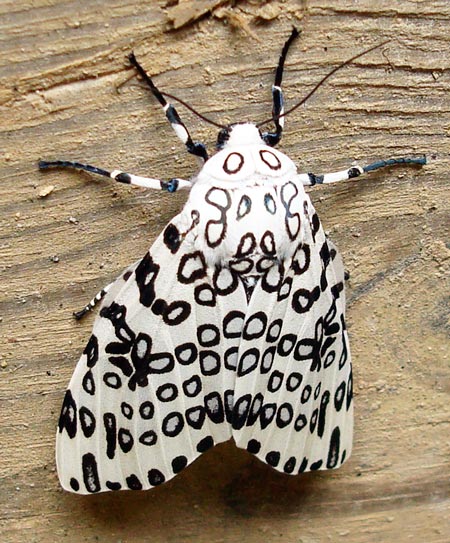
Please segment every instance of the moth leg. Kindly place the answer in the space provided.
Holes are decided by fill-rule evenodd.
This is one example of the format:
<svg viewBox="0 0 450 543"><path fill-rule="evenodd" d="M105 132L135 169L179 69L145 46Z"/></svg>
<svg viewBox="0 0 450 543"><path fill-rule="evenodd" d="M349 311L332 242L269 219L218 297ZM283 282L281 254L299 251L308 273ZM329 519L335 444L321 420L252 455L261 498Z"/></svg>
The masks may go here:
<svg viewBox="0 0 450 543"><path fill-rule="evenodd" d="M183 188L191 188L192 182L182 179L174 178L167 181L156 179L138 176L117 170L110 172L105 170L88 164L84 164L76 162L58 160L56 161L39 161L38 165L40 169L47 169L53 167L78 169L113 179L118 182L135 185L147 188L165 190L169 192L173 192Z"/></svg>
<svg viewBox="0 0 450 543"><path fill-rule="evenodd" d="M179 139L183 142L186 147L188 152L203 159L204 161L208 160L208 155L206 150L206 146L202 143L193 141L186 127L180 117L174 106L168 102L153 82L151 78L137 60L133 52L128 57L130 62L137 70L143 79L149 86L151 91L163 108L165 114L172 127Z"/></svg>
<svg viewBox="0 0 450 543"><path fill-rule="evenodd" d="M366 166L354 166L346 170L321 175L317 175L312 173L302 174L297 175L297 180L306 186L313 186L317 184L324 184L342 181L357 177L366 173L382 168L397 165L407 164L420 165L425 165L427 161L425 156L414 158L404 157L392 159L376 161Z"/></svg>
<svg viewBox="0 0 450 543"><path fill-rule="evenodd" d="M73 316L74 316L76 320L80 320L85 314L93 310L93 309L104 297L110 289L114 282L112 282L100 290L84 308L77 312L73 312Z"/></svg>
<svg viewBox="0 0 450 543"><path fill-rule="evenodd" d="M281 53L276 71L274 84L272 87L272 94L273 102L272 115L275 126L275 132L267 132L261 135L267 145L274 146L280 141L283 129L284 129L284 102L283 93L281 87L284 65L289 48L292 43L300 34L298 30L294 27L289 38L284 45Z"/></svg>

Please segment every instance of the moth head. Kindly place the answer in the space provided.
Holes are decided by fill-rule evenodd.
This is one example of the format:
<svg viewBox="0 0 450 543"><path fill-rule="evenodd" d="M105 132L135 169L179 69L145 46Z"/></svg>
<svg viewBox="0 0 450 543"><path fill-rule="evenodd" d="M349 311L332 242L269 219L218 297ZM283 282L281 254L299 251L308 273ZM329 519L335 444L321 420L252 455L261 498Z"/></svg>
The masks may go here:
<svg viewBox="0 0 450 543"><path fill-rule="evenodd" d="M264 144L264 141L261 132L255 124L246 122L247 123L237 123L229 125L221 129L219 132L216 146L218 150L222 149L228 146L240 146L248 144Z"/></svg>

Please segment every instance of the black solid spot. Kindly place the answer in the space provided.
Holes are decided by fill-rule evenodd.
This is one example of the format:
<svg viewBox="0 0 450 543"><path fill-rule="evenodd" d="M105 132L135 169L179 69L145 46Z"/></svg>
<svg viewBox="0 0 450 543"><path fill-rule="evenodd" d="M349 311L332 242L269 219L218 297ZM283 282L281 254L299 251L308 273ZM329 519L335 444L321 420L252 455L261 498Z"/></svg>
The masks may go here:
<svg viewBox="0 0 450 543"><path fill-rule="evenodd" d="M169 383L161 385L157 388L156 393L157 398L162 402L168 402L172 401L178 397L178 390L175 384Z"/></svg>
<svg viewBox="0 0 450 543"><path fill-rule="evenodd" d="M171 463L173 473L176 474L180 472L187 466L188 460L184 455L181 455L174 458Z"/></svg>
<svg viewBox="0 0 450 543"><path fill-rule="evenodd" d="M124 279L122 280L126 282L131 276L133 272L130 270L129 270L124 273L122 278Z"/></svg>
<svg viewBox="0 0 450 543"><path fill-rule="evenodd" d="M280 459L280 452L276 451L272 451L268 452L265 458L266 462L273 467L274 467L278 466Z"/></svg>
<svg viewBox="0 0 450 543"><path fill-rule="evenodd" d="M291 404L286 402L280 405L277 412L276 421L278 427L283 428L289 425L293 418L293 409Z"/></svg>
<svg viewBox="0 0 450 543"><path fill-rule="evenodd" d="M197 251L189 254L184 254L180 260L177 276L179 281L184 284L190 284L206 276L206 264L204 256L200 251Z"/></svg>
<svg viewBox="0 0 450 543"><path fill-rule="evenodd" d="M334 299L336 299L340 297L341 292L343 292L344 288L344 284L342 281L338 283L331 287L331 292Z"/></svg>
<svg viewBox="0 0 450 543"><path fill-rule="evenodd" d="M184 420L181 414L177 412L172 412L167 415L163 420L162 425L162 430L165 435L169 437L174 437L178 435L182 430L184 426Z"/></svg>
<svg viewBox="0 0 450 543"><path fill-rule="evenodd" d="M70 390L67 390L64 398L58 425L60 434L65 429L70 438L74 438L76 434L77 430L77 408L76 403L72 395Z"/></svg>
<svg viewBox="0 0 450 543"><path fill-rule="evenodd" d="M284 376L280 371L276 370L271 373L268 383L267 387L270 392L276 392L281 387L283 380Z"/></svg>
<svg viewBox="0 0 450 543"><path fill-rule="evenodd" d="M347 173L349 179L357 177L361 175L361 171L356 167L350 167Z"/></svg>
<svg viewBox="0 0 450 543"><path fill-rule="evenodd" d="M106 481L105 485L109 490L113 491L117 491L121 489L122 487L122 485L118 482Z"/></svg>
<svg viewBox="0 0 450 543"><path fill-rule="evenodd" d="M251 340L256 339L262 336L266 330L267 322L267 316L264 312L260 311L252 315L246 320L242 335L243 339L247 340Z"/></svg>
<svg viewBox="0 0 450 543"><path fill-rule="evenodd" d="M145 401L140 405L139 410L141 418L145 420L149 420L153 418L154 412L154 406L152 402L148 401Z"/></svg>
<svg viewBox="0 0 450 543"><path fill-rule="evenodd" d="M127 485L130 490L142 490L142 484L138 478L135 474L131 474L130 476L126 477L126 481Z"/></svg>
<svg viewBox="0 0 450 543"><path fill-rule="evenodd" d="M257 454L260 451L261 447L261 443L255 439L252 439L248 442L247 447L247 451L253 454Z"/></svg>
<svg viewBox="0 0 450 543"><path fill-rule="evenodd" d="M312 226L312 234L314 242L315 240L315 236L319 230L320 226L320 221L318 216L317 213L314 213L311 220Z"/></svg>
<svg viewBox="0 0 450 543"><path fill-rule="evenodd" d="M70 485L73 491L74 490L75 492L79 492L78 491L80 487L78 480L72 477L70 480Z"/></svg>
<svg viewBox="0 0 450 543"><path fill-rule="evenodd" d="M259 354L260 356L259 349L254 347L247 350L243 353L239 361L237 372L238 376L241 377L250 373L255 370L258 366L259 360Z"/></svg>
<svg viewBox="0 0 450 543"><path fill-rule="evenodd" d="M211 392L205 396L204 400L206 412L211 421L217 424L223 423L225 419L223 403L221 395L217 392Z"/></svg>
<svg viewBox="0 0 450 543"><path fill-rule="evenodd" d="M153 446L157 441L157 436L156 432L152 430L148 430L140 435L139 440L140 443L146 446Z"/></svg>
<svg viewBox="0 0 450 543"><path fill-rule="evenodd" d="M239 430L245 425L250 406L251 401L252 397L251 394L245 394L236 401L235 402L233 408L233 420L232 425L233 429Z"/></svg>
<svg viewBox="0 0 450 543"><path fill-rule="evenodd" d="M180 345L175 348L175 356L178 362L183 365L188 365L193 363L197 358L198 353L196 345L193 343L185 343Z"/></svg>
<svg viewBox="0 0 450 543"><path fill-rule="evenodd" d="M170 223L164 231L163 238L165 245L168 247L172 254L175 254L179 248L181 244L182 239L180 233L178 229L174 224Z"/></svg>
<svg viewBox="0 0 450 543"><path fill-rule="evenodd" d="M132 419L133 415L133 407L129 404L126 402L122 402L121 405L121 411L124 417L125 417L130 420Z"/></svg>
<svg viewBox="0 0 450 543"><path fill-rule="evenodd" d="M116 175L115 174L114 180L125 184L130 184L131 182L131 175L125 172L121 172Z"/></svg>
<svg viewBox="0 0 450 543"><path fill-rule="evenodd" d="M206 415L205 410L203 406L195 406L186 410L185 414L187 423L194 429L201 429L204 423Z"/></svg>
<svg viewBox="0 0 450 543"><path fill-rule="evenodd" d="M197 444L197 448L196 446L198 452L202 453L206 451L214 446L214 441L212 437L208 436L204 438Z"/></svg>
<svg viewBox="0 0 450 543"><path fill-rule="evenodd" d="M346 409L349 410L352 401L353 393L353 384L352 371L350 371L350 372L347 385L346 404Z"/></svg>
<svg viewBox="0 0 450 543"><path fill-rule="evenodd" d="M86 438L90 438L93 434L95 430L96 426L96 420L94 414L87 407L83 406L79 410L80 425L84 435Z"/></svg>
<svg viewBox="0 0 450 543"><path fill-rule="evenodd" d="M195 397L200 393L202 389L202 385L200 377L197 374L192 377L184 381L182 386L185 395L189 397Z"/></svg>
<svg viewBox="0 0 450 543"><path fill-rule="evenodd" d="M284 472L290 474L294 471L296 463L296 458L294 457L290 457L286 462L283 469Z"/></svg>
<svg viewBox="0 0 450 543"><path fill-rule="evenodd" d="M307 468L308 464L308 459L305 457L304 457L298 471L299 474L304 472Z"/></svg>
<svg viewBox="0 0 450 543"><path fill-rule="evenodd" d="M111 356L107 359L110 363L120 369L125 376L130 377L133 373L133 368L128 359L124 356ZM105 352L111 352L111 346L118 345L125 345L121 343L111 343L106 346ZM129 346L127 351L128 353Z"/></svg>
<svg viewBox="0 0 450 543"><path fill-rule="evenodd" d="M157 469L152 469L148 471L148 475L147 475L149 483L153 486L157 486L165 482L165 478L162 472Z"/></svg>
<svg viewBox="0 0 450 543"><path fill-rule="evenodd" d="M101 488L99 479L98 472L97 464L95 456L91 453L87 453L82 456L82 464L83 480L87 491L91 493L99 492Z"/></svg>
<svg viewBox="0 0 450 543"><path fill-rule="evenodd" d="M214 307L216 304L216 295L212 287L209 284L205 283L195 287L194 292L194 299L198 305Z"/></svg>
<svg viewBox="0 0 450 543"><path fill-rule="evenodd" d="M311 471L315 471L321 468L322 464L323 464L323 460L318 460L310 465L310 469Z"/></svg>
<svg viewBox="0 0 450 543"><path fill-rule="evenodd" d="M200 345L206 347L210 347L218 345L220 341L220 333L218 327L212 324L207 324L201 325L197 328L197 338Z"/></svg>
<svg viewBox="0 0 450 543"><path fill-rule="evenodd" d="M135 269L136 282L138 286L140 294L140 302L146 307L150 307L154 301L155 295L155 289L154 285L160 269L159 265L154 262L149 253L148 252Z"/></svg>
<svg viewBox="0 0 450 543"><path fill-rule="evenodd" d="M117 434L116 416L112 413L104 413L103 418L104 426L106 434L106 438L107 448L106 453L109 459L113 459L115 455Z"/></svg>
<svg viewBox="0 0 450 543"><path fill-rule="evenodd" d="M121 449L124 453L127 453L133 448L134 442L133 436L132 436L130 431L126 429L122 428L120 428L118 434L118 442Z"/></svg>
<svg viewBox="0 0 450 543"><path fill-rule="evenodd" d="M302 382L303 378L302 374L301 374L297 372L292 372L289 376L286 382L286 387L289 392L293 392L299 388Z"/></svg>
<svg viewBox="0 0 450 543"><path fill-rule="evenodd" d="M220 370L220 355L214 351L209 350L200 351L199 359L200 357L200 367L202 374L206 376L210 376L218 374Z"/></svg>
<svg viewBox="0 0 450 543"><path fill-rule="evenodd" d="M228 313L223 320L223 333L226 338L240 338L242 333L243 324L244 324L245 315L242 311L233 310Z"/></svg>
<svg viewBox="0 0 450 543"><path fill-rule="evenodd" d="M84 376L82 382L82 387L85 392L91 395L95 395L95 389L96 391L95 382L91 370L88 370Z"/></svg>
<svg viewBox="0 0 450 543"><path fill-rule="evenodd" d="M275 416L276 412L276 407L277 407L275 403L268 403L263 406L260 413L260 420L261 428L264 429L270 424Z"/></svg>
<svg viewBox="0 0 450 543"><path fill-rule="evenodd" d="M318 425L318 435L319 437L323 437L324 432L325 428L326 418L326 412L328 404L330 400L330 393L327 389L323 394L321 400L319 416Z"/></svg>
<svg viewBox="0 0 450 543"><path fill-rule="evenodd" d="M152 312L156 315L163 315L164 313L167 309L167 303L165 300L161 299L156 299L153 303L151 307Z"/></svg>

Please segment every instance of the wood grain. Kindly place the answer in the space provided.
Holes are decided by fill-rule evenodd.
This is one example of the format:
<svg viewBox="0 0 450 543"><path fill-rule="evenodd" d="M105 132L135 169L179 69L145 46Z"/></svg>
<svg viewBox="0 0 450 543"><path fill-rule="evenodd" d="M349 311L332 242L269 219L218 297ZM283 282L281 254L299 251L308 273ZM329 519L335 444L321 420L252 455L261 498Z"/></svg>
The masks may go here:
<svg viewBox="0 0 450 543"><path fill-rule="evenodd" d="M0 540L4 542L99 541L117 542L256 542L315 543L324 541L448 543L450 530L449 466L449 294L450 3L446 0L273 1L268 4L247 0L227 8L236 16L212 15L176 31L170 29L170 1L4 0L0 6L0 87L2 156L0 190L1 224L1 391ZM132 48L160 86L220 122L266 118L270 110L270 87L279 50L294 23L304 30L288 61L284 89L290 105L300 98L333 66L369 46L391 37L391 43L339 72L302 108L289 117L280 149L298 162L301 171L335 171L353 163L426 152L431 159L426 168L393 168L360 180L314 190L312 196L326 229L340 248L350 274L348 315L356 384L356 430L353 457L340 471L291 477L278 474L229 443L218 446L169 483L151 492L78 497L60 491L54 467L54 432L63 393L92 324L92 316L77 324L70 314L142 254L186 197L135 190L72 172L38 172L37 159L68 158L156 177L188 176L195 172L195 161L184 152L149 94L137 81L123 59ZM215 132L185 111L181 113L197 139L215 142ZM43 199L38 194L52 184L55 188Z"/></svg>

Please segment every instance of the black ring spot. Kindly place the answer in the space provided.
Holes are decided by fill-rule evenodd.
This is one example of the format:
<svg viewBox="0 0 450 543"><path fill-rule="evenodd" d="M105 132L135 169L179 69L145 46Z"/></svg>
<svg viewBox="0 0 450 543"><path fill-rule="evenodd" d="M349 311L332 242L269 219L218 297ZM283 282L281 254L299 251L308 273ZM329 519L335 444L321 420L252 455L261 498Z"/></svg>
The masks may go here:
<svg viewBox="0 0 450 543"><path fill-rule="evenodd" d="M226 173L229 174L234 174L240 171L244 162L244 158L241 154L236 152L231 152L226 158L223 164L223 168ZM234 156L235 156L239 159L239 164L234 167L230 167L229 162L231 158L232 163L235 159Z"/></svg>

